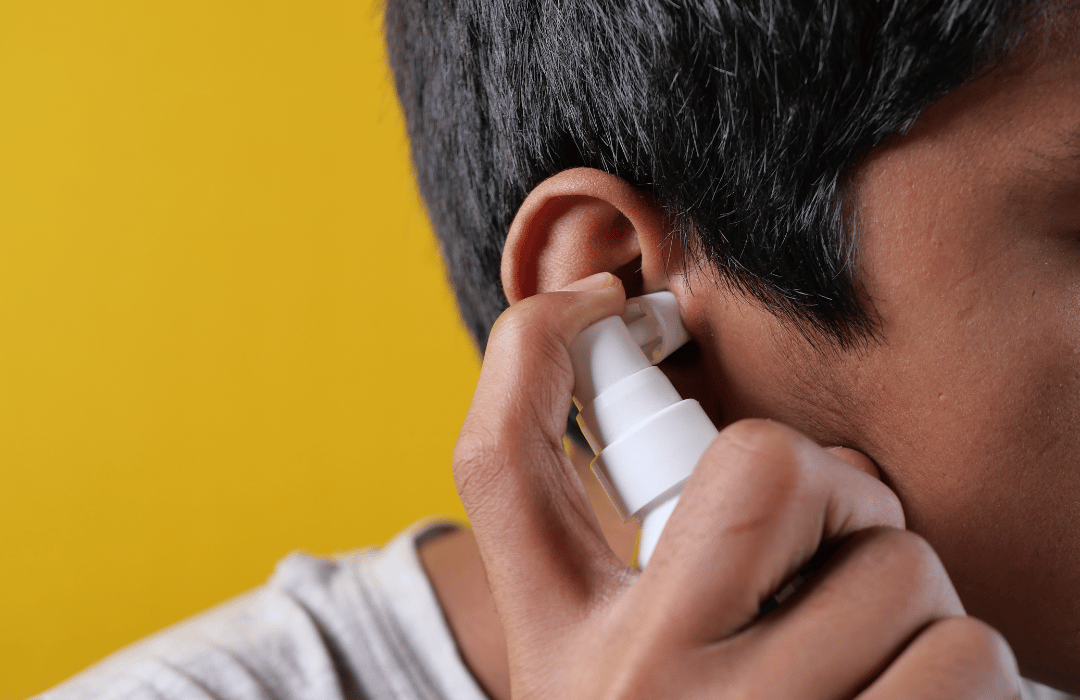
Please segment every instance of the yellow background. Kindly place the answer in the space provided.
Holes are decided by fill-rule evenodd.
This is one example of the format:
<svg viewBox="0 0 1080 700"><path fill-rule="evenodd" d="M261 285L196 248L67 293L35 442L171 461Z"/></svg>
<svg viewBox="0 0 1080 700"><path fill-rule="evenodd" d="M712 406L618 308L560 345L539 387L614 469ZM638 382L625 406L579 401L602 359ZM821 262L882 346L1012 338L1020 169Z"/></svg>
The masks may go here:
<svg viewBox="0 0 1080 700"><path fill-rule="evenodd" d="M6 1L0 10L0 640L0 700L14 700L44 689L130 641L263 581L279 558L296 548L326 554L382 541L417 518L439 512L459 515L448 459L477 376L478 360L455 315L435 245L410 178L405 137L381 43L379 7L369 0L304 2L217 0Z"/></svg>

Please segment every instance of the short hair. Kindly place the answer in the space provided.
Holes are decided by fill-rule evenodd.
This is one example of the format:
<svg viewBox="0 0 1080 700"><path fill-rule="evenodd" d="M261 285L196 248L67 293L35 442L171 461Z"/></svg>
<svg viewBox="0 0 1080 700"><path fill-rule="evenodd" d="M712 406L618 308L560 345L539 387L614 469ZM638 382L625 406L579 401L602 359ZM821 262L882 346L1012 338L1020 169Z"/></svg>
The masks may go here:
<svg viewBox="0 0 1080 700"><path fill-rule="evenodd" d="M852 167L872 148L901 133L937 98L1003 59L1022 38L1042 4L1007 0L598 0L592 2L507 0L388 0L384 24L395 85L404 112L416 177L442 251L465 323L482 351L494 320L508 304L500 282L501 252L513 217L529 192L544 179L565 169L586 165L619 176L662 202L667 225L689 255L714 267L719 279L753 296L810 338L824 338L845 345L874 336L876 319L854 271L856 213L844 195Z"/></svg>

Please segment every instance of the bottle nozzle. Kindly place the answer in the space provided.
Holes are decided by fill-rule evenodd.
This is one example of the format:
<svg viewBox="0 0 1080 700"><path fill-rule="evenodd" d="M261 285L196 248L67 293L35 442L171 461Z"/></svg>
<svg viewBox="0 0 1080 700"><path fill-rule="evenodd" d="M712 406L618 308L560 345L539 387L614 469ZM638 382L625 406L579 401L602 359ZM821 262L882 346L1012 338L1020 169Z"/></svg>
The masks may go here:
<svg viewBox="0 0 1080 700"><path fill-rule="evenodd" d="M622 317L634 341L642 350L651 363L655 365L667 357L690 339L682 323L677 299L669 292L658 292L628 300Z"/></svg>
<svg viewBox="0 0 1080 700"><path fill-rule="evenodd" d="M575 373L575 398L580 410L578 421L582 431L597 456L593 470L623 518L635 516L643 523L638 563L646 564L682 487L701 455L718 433L696 400L683 400L662 371L654 366L690 339L682 324L677 299L669 292L660 292L628 300L622 316L605 318L582 331L569 350Z"/></svg>

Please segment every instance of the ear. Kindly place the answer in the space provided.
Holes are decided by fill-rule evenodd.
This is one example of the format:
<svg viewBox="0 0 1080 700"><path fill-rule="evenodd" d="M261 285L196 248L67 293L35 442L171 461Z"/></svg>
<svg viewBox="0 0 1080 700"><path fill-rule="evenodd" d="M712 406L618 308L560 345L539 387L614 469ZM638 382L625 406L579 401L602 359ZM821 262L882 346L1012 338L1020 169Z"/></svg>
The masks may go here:
<svg viewBox="0 0 1080 700"><path fill-rule="evenodd" d="M501 274L504 291L511 304L534 294L558 289L576 280L601 271L612 272L620 277L629 297L667 288L668 237L664 235L662 206L655 199L616 176L592 168L578 168L560 172L544 181L529 194L512 223L503 252Z"/></svg>

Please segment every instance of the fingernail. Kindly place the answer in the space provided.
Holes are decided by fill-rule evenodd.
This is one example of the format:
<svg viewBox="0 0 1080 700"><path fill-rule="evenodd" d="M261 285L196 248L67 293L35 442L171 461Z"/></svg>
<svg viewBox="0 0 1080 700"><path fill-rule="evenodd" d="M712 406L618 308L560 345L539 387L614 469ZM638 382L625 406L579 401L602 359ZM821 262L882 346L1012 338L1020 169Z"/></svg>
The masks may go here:
<svg viewBox="0 0 1080 700"><path fill-rule="evenodd" d="M615 276L608 272L600 272L574 282L562 288L560 291L596 291L614 286L618 280Z"/></svg>
<svg viewBox="0 0 1080 700"><path fill-rule="evenodd" d="M854 467L876 478L881 479L880 473L875 463L866 455L856 450L841 446L836 446L825 449L831 454Z"/></svg>

